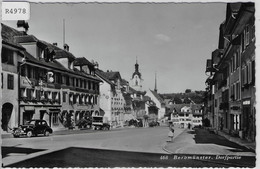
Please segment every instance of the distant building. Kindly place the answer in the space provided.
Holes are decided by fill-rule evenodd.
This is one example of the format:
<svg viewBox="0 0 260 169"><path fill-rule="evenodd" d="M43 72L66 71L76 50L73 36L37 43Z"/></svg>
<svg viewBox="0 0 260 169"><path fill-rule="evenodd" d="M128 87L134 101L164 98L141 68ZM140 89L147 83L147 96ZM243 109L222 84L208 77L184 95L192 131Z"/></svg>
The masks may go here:
<svg viewBox="0 0 260 169"><path fill-rule="evenodd" d="M97 76L103 81L100 85L100 95L101 93L100 100L100 106L102 110L106 113L104 115L105 121L109 122L112 126L112 127L116 127L119 126L123 127L124 122L125 106L125 101L122 90L120 89L122 88L121 83L121 76L119 72L108 71L106 72L99 70L97 72Z"/></svg>
<svg viewBox="0 0 260 169"><path fill-rule="evenodd" d="M136 59L135 70L135 71L132 75L131 81L132 85L131 86L134 90L138 91L142 91L142 84L143 80L140 72L139 71L139 63L138 65L137 61Z"/></svg>
<svg viewBox="0 0 260 169"><path fill-rule="evenodd" d="M192 104L173 104L167 106L167 114L170 114L169 118L170 116L169 122L172 122L173 125L178 126L181 128L187 128L189 125L190 123L191 127L200 126L202 126L202 118L203 112L202 105Z"/></svg>

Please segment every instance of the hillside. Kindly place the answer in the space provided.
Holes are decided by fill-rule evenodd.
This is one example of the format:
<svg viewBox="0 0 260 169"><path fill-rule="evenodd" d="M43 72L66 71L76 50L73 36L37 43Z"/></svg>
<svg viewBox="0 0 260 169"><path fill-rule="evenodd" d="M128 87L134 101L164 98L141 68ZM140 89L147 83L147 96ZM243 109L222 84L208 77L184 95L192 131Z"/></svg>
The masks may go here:
<svg viewBox="0 0 260 169"><path fill-rule="evenodd" d="M192 102L192 101L196 104L201 104L203 103L205 91L194 91L196 92L179 93L171 93L159 94L165 101L165 99L169 100L173 100L176 104L188 104Z"/></svg>

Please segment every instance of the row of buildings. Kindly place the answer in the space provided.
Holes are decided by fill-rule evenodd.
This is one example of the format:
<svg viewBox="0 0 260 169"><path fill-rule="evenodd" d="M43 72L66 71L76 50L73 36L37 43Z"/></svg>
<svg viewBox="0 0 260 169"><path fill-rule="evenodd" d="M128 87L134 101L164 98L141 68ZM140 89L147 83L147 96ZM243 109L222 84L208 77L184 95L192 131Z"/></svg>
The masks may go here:
<svg viewBox="0 0 260 169"><path fill-rule="evenodd" d="M28 25L25 21L18 21L17 26L22 27L23 31L12 28L4 24L1 24L2 28L1 75L1 84L2 128L2 132L10 132L13 127L20 125L31 119L45 119L53 129L57 130L72 127L76 127L79 121L83 119L90 119L94 116L103 116L104 122L110 123L114 127L123 126L132 119L140 121L146 126L149 121L159 121L164 118L165 110L165 105L163 101L157 93L156 86L154 90L143 91L142 84L143 80L139 71L139 65L136 61L135 70L129 82L121 77L120 72L116 71L106 71L100 70L97 62L91 62L84 57L76 57L69 51L69 47L66 43L62 48L58 47L57 43L50 43L39 39L33 35L27 35Z"/></svg>
<svg viewBox="0 0 260 169"><path fill-rule="evenodd" d="M187 104L177 104L170 102L170 104L167 104L166 109L166 113L170 122L175 126L177 126L181 128L186 128L201 127L203 123L202 122L203 110L203 104L197 104L193 103Z"/></svg>
<svg viewBox="0 0 260 169"><path fill-rule="evenodd" d="M208 76L206 81L207 89L206 87L207 94L206 98L204 120L208 120L210 122L210 126L216 131L220 131L252 141L255 141L256 131L256 99L255 94L256 90L255 85L255 11L255 3L228 3L226 9L226 17L224 22L220 24L219 31L219 37L218 48L212 52L211 59L207 60L206 72Z"/></svg>

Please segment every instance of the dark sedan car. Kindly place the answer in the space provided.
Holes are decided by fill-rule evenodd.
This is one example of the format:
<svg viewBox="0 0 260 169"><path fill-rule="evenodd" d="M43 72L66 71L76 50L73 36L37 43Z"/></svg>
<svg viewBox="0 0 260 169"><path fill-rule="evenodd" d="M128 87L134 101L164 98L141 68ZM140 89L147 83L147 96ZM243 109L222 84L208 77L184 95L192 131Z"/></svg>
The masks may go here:
<svg viewBox="0 0 260 169"><path fill-rule="evenodd" d="M53 130L48 125L46 121L45 120L41 120L35 119L36 120L32 120L28 121L25 125L20 125L20 126L13 129L13 135L14 137L27 136L27 137L36 136L40 134L42 134L46 136L49 136L50 133L53 133Z"/></svg>

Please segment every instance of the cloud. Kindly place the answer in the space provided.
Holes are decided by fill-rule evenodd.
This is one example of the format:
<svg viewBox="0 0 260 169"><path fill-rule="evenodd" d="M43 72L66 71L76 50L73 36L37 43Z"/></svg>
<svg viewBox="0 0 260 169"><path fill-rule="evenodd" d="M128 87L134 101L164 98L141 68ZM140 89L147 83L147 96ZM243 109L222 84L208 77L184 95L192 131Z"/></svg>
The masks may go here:
<svg viewBox="0 0 260 169"><path fill-rule="evenodd" d="M155 35L155 38L160 41L166 42L170 42L171 40L172 39L168 36L163 34L159 34Z"/></svg>

